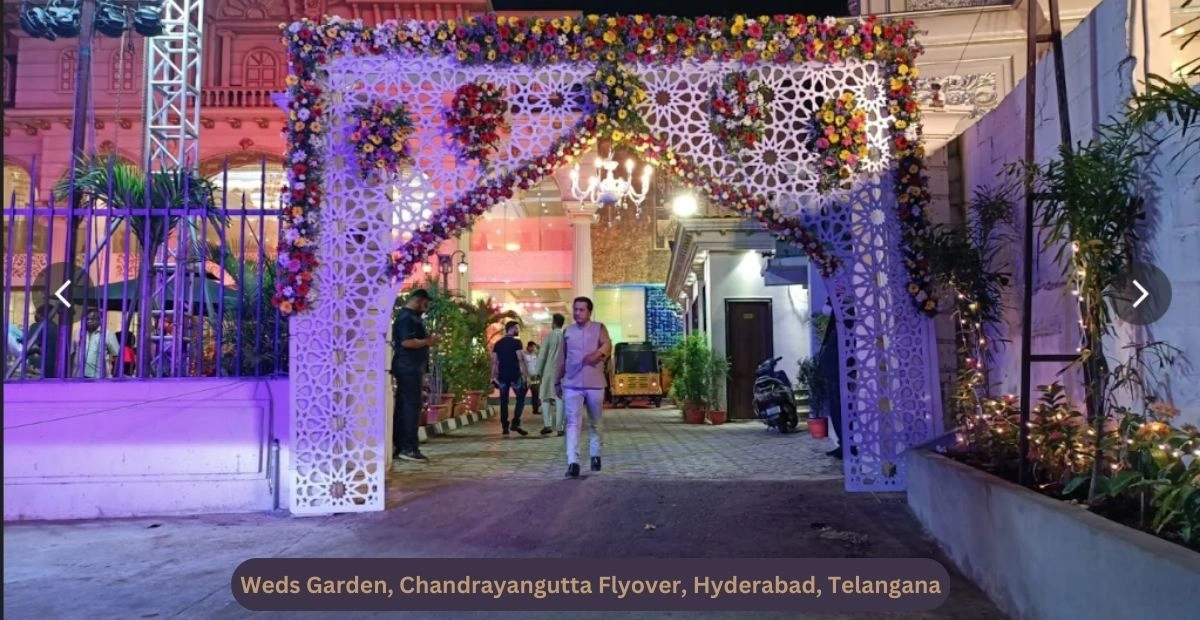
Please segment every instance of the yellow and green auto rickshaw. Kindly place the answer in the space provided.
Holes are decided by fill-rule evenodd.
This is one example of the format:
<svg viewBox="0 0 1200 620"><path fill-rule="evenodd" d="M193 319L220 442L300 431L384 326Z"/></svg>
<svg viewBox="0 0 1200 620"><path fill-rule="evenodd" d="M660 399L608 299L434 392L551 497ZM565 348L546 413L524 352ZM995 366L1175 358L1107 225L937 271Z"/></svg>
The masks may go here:
<svg viewBox="0 0 1200 620"><path fill-rule="evenodd" d="M614 353L610 367L609 386L612 404L617 407L627 407L637 400L649 401L655 408L661 406L664 394L661 367L657 353L651 343L619 343L614 348Z"/></svg>

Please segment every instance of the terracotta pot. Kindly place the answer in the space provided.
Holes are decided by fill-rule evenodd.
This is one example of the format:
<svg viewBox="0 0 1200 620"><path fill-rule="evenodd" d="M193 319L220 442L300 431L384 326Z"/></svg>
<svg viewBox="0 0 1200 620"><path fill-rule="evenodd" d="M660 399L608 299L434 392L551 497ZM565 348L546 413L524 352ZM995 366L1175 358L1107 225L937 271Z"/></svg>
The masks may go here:
<svg viewBox="0 0 1200 620"><path fill-rule="evenodd" d="M708 412L708 419L712 425L721 425L727 422L727 412L722 410L716 410Z"/></svg>
<svg viewBox="0 0 1200 620"><path fill-rule="evenodd" d="M443 419L445 407L439 404L440 405L428 405L426 409L426 424L433 424Z"/></svg>
<svg viewBox="0 0 1200 620"><path fill-rule="evenodd" d="M806 421L809 433L813 438L824 438L828 436L828 418L814 418L810 417Z"/></svg>
<svg viewBox="0 0 1200 620"><path fill-rule="evenodd" d="M705 408L698 404L694 403L686 403L684 409L684 414L685 422L689 424L705 424Z"/></svg>
<svg viewBox="0 0 1200 620"><path fill-rule="evenodd" d="M483 398L483 391L469 391L465 393L465 406L467 411L474 412L480 411Z"/></svg>

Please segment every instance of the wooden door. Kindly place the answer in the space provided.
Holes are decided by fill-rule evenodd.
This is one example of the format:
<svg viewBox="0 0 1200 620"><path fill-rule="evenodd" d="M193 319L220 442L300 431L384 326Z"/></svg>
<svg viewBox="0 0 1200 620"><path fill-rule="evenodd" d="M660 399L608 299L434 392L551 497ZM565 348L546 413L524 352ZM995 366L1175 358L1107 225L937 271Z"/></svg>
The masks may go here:
<svg viewBox="0 0 1200 620"><path fill-rule="evenodd" d="M773 340L772 308L770 300L726 300L725 305L726 333L726 350L730 364L730 375L727 382L727 404L730 419L754 419L753 398L754 373L759 364L774 355Z"/></svg>

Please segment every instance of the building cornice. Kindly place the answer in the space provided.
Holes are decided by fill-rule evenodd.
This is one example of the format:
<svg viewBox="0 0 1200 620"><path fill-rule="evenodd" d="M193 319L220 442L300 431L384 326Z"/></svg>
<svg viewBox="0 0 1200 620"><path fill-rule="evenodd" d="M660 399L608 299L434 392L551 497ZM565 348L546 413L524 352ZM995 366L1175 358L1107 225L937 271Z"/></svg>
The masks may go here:
<svg viewBox="0 0 1200 620"><path fill-rule="evenodd" d="M670 299L677 299L681 293L698 254L702 251L712 252L746 250L773 251L775 247L775 237L761 223L737 217L717 218L686 218L678 220L665 292Z"/></svg>

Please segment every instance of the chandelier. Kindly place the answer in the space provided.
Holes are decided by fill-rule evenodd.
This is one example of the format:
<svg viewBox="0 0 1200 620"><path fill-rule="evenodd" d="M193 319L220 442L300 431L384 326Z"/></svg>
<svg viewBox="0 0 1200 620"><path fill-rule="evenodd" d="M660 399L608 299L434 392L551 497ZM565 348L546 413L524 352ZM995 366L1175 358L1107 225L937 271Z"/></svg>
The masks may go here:
<svg viewBox="0 0 1200 620"><path fill-rule="evenodd" d="M644 165L640 179L640 187L635 187L634 172L635 164L632 158L626 160L624 165L625 173L624 178L619 178L614 174L619 165L610 149L608 157L598 153L595 162L595 171L587 181L586 188L580 185L579 164L575 165L571 171L572 193L574 199L601 206L620 207L627 207L631 204L640 212L640 207L647 196L653 171L650 165Z"/></svg>

